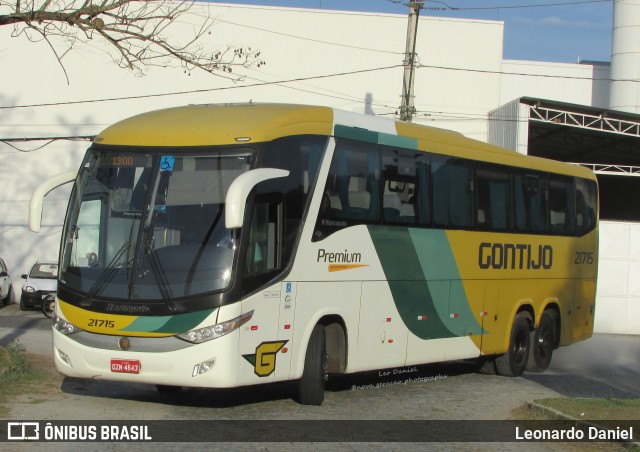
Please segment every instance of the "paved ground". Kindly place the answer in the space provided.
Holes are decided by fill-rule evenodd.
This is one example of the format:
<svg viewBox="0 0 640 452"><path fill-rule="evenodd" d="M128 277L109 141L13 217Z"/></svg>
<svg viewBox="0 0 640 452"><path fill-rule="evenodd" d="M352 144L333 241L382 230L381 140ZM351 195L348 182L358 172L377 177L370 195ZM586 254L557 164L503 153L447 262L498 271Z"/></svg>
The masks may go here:
<svg viewBox="0 0 640 452"><path fill-rule="evenodd" d="M595 335L590 340L557 350L550 369L542 374L527 373L519 378L479 375L469 363L422 366L407 375L382 377L377 371L340 378L331 382L322 407L301 406L292 400L290 386L253 387L230 390L185 390L177 395L159 395L153 386L140 384L126 385L120 383L60 378L51 391L26 395L12 401L10 417L18 420L41 419L107 420L111 419L182 420L258 419L407 420L501 420L510 419L512 411L530 400L548 397L601 397L640 398L640 336ZM15 305L0 310L0 346L16 339L30 352L47 356L51 354L51 335L48 320L39 312L21 312ZM369 445L374 449L419 449L416 444L377 444ZM336 443L325 446L331 450L359 449L362 443ZM531 446L539 450L556 450L562 446L547 443ZM520 450L524 444L504 444L497 448L504 450ZM240 447L250 450L256 447L255 443L233 445L233 449ZM303 450L302 446L288 443L288 450ZM478 444L465 444L466 449L484 449ZM432 446L442 449L458 448L440 443ZM265 450L277 449L272 445L259 445ZM51 365L51 358L43 358L44 365ZM162 444L153 450L164 450Z"/></svg>

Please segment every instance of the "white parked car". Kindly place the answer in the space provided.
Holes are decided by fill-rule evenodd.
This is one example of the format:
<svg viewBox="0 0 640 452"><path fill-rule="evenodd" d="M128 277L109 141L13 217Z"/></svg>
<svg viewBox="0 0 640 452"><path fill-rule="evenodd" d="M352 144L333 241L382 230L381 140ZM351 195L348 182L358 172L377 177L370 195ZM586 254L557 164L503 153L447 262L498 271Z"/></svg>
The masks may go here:
<svg viewBox="0 0 640 452"><path fill-rule="evenodd" d="M3 305L6 306L9 304L11 298L12 288L12 282L6 265L4 261L0 258L0 299Z"/></svg>
<svg viewBox="0 0 640 452"><path fill-rule="evenodd" d="M57 290L57 283L58 265L56 261L38 261L32 267L29 274L22 274L22 278L26 280L22 288L22 292L20 300L20 309L24 311L32 307L41 307L43 299L50 294L55 294Z"/></svg>

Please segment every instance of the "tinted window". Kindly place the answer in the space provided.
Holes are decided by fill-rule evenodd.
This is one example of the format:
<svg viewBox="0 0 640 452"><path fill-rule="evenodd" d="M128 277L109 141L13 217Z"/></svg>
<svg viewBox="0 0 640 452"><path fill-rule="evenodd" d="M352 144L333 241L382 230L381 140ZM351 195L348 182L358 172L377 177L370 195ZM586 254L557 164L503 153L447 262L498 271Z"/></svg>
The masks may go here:
<svg viewBox="0 0 640 452"><path fill-rule="evenodd" d="M550 175L549 180L549 222L551 232L557 234L573 234L575 231L575 195L574 191L573 178L556 175Z"/></svg>
<svg viewBox="0 0 640 452"><path fill-rule="evenodd" d="M438 226L444 226L466 228L472 225L471 208L471 173L469 163L461 159L455 158L437 157L432 160L433 204L433 213L434 223Z"/></svg>
<svg viewBox="0 0 640 452"><path fill-rule="evenodd" d="M486 228L496 230L505 230L510 227L510 211L511 197L510 176L507 168L495 167L483 167L476 170L476 223L479 228Z"/></svg>
<svg viewBox="0 0 640 452"><path fill-rule="evenodd" d="M547 199L547 186L546 177L541 174L530 173L526 174L520 174L514 175L515 228L519 232L536 232L541 233L547 231L547 215L546 211Z"/></svg>
<svg viewBox="0 0 640 452"><path fill-rule="evenodd" d="M590 231L595 227L597 219L597 184L593 181L582 179L576 179L576 232L578 235L582 235Z"/></svg>

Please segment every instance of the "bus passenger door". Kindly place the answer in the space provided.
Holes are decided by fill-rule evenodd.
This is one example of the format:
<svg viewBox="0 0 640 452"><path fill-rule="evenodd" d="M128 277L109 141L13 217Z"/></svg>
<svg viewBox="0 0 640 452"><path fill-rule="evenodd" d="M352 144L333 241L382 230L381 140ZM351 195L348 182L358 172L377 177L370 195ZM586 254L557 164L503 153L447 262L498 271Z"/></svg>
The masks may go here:
<svg viewBox="0 0 640 452"><path fill-rule="evenodd" d="M254 311L250 324L244 327L241 337L240 352L246 362L240 361L239 376L240 384L251 384L272 382L277 375L284 374L288 376L289 364L287 359L281 359L286 342L280 339L280 308L282 296L281 283L267 285L282 269L282 218L283 204L281 196L256 196L250 222L247 226L248 236L246 251L241 260L243 271L242 287L243 293L250 293L262 287L262 289L243 302L243 312Z"/></svg>
<svg viewBox="0 0 640 452"><path fill-rule="evenodd" d="M291 357L292 355L290 351L294 344L292 343L294 330L295 307L297 292L297 283L293 282L281 282L281 291L278 328L277 337L278 344L281 347L277 357L278 363L275 374L275 380L284 380L289 379L291 367Z"/></svg>
<svg viewBox="0 0 640 452"><path fill-rule="evenodd" d="M367 281L362 283L362 293L360 307L358 346L358 354L359 368L364 369L386 368L405 365L408 331L402 320L394 302L388 283L379 281Z"/></svg>

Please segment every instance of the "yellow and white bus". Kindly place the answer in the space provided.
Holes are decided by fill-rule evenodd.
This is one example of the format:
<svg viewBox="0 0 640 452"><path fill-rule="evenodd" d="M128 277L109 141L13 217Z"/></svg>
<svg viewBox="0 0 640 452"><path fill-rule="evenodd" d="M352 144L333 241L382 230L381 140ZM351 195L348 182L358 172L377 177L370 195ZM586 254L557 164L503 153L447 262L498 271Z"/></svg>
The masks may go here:
<svg viewBox="0 0 640 452"><path fill-rule="evenodd" d="M326 375L464 359L483 360L485 368L506 376L547 369L554 349L592 336L598 256L597 182L592 172L582 167L517 154L444 130L314 106L267 104L261 105L205 105L166 109L136 116L109 127L95 138L78 172L59 176L42 185L32 197L31 229L38 230L44 193L65 181L75 180L62 235L57 301L53 327L54 360L58 371L68 376L155 384L161 392L183 387L225 388L297 379L301 404L322 404Z"/></svg>

